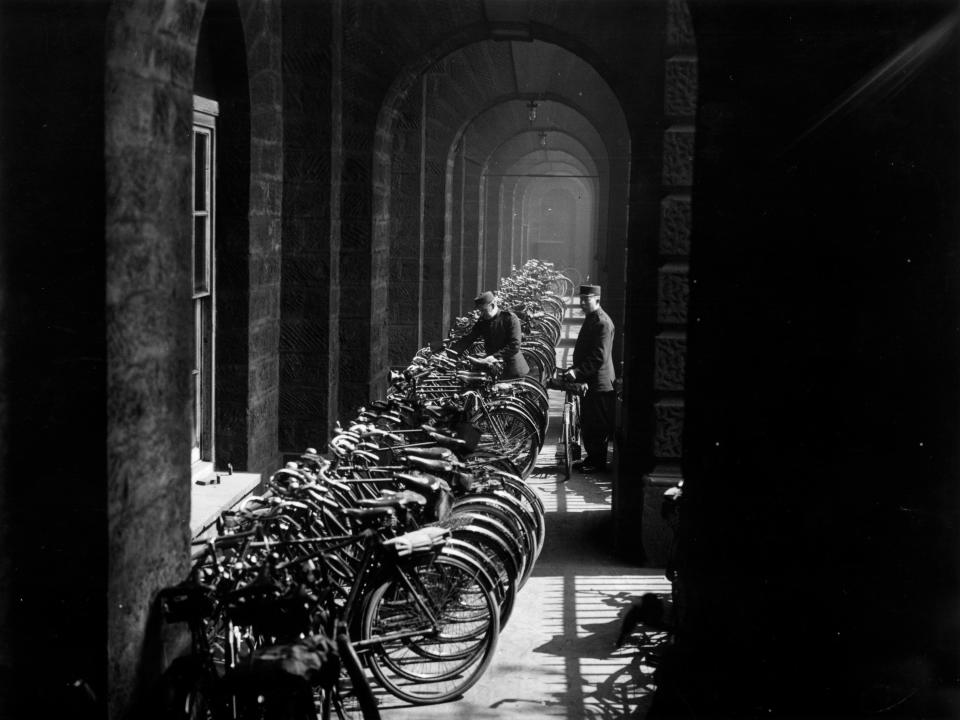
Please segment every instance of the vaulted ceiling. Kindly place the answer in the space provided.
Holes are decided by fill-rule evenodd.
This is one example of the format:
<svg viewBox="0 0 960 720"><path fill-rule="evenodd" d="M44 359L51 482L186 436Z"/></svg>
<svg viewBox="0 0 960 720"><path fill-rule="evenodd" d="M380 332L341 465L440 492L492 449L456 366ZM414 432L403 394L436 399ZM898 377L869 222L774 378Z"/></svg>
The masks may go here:
<svg viewBox="0 0 960 720"><path fill-rule="evenodd" d="M466 140L466 154L492 174L515 172L518 163L526 167L548 161L552 164L547 173L596 175L605 171L614 155L624 159L628 152L628 135L624 115L613 92L592 66L568 50L546 42L486 41L466 46L442 59L435 68L440 98L438 105L455 116Z"/></svg>

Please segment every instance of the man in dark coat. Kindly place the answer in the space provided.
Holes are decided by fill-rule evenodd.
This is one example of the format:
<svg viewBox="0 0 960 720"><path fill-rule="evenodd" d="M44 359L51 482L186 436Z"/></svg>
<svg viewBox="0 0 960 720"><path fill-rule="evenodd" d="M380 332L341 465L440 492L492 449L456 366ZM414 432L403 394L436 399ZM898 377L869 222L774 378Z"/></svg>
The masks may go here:
<svg viewBox="0 0 960 720"><path fill-rule="evenodd" d="M581 285L580 290L580 304L585 316L585 321L578 335L574 349L572 366L564 374L564 379L588 384L588 390L581 403L581 433L586 456L579 467L584 473L605 472L607 464L608 441L613 437L615 409L615 372L612 357L612 346L614 335L614 325L610 318L600 306L601 287L597 285Z"/></svg>
<svg viewBox="0 0 960 720"><path fill-rule="evenodd" d="M522 334L520 321L518 317L509 311L501 308L495 295L488 290L475 298L475 306L480 310L480 317L468 334L451 345L450 349L457 354L462 353L478 340L483 340L486 355L481 358L472 358L476 364L488 367L499 361L503 363L502 379L526 376L529 372L529 367L520 350Z"/></svg>

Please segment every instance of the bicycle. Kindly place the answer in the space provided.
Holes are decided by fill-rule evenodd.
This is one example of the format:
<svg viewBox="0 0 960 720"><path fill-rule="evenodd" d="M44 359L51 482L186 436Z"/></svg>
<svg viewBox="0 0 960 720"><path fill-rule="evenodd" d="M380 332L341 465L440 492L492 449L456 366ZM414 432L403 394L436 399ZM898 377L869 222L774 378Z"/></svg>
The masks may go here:
<svg viewBox="0 0 960 720"><path fill-rule="evenodd" d="M581 455L580 436L581 431L580 408L581 399L586 391L587 387L586 383L569 382L556 377L548 380L547 388L561 390L565 393L560 432L556 453L556 459L565 479L569 479L571 475L573 462L579 460Z"/></svg>
<svg viewBox="0 0 960 720"><path fill-rule="evenodd" d="M165 622L187 622L191 640L191 654L174 660L161 678L155 711L164 720L203 718L209 720L323 720L380 719L379 710L343 621L327 622L325 628L316 626L321 595L312 593L302 577L303 565L298 562L276 562L277 543L253 539L263 535L258 529L210 540L187 581L162 590L157 597Z"/></svg>

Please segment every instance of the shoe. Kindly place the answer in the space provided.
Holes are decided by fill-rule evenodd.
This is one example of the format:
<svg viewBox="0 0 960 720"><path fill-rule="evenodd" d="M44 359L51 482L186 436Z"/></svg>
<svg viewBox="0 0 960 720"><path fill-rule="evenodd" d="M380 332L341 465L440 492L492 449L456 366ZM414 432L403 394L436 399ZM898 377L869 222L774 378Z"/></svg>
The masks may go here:
<svg viewBox="0 0 960 720"><path fill-rule="evenodd" d="M587 474L605 473L607 469L606 464L601 464L585 461L579 468L582 473Z"/></svg>

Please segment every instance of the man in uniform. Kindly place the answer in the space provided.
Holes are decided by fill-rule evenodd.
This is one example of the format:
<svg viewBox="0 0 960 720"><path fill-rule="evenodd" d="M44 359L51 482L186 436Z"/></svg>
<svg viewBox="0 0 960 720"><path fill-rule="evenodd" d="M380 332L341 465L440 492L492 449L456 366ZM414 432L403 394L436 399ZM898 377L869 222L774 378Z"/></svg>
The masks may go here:
<svg viewBox="0 0 960 720"><path fill-rule="evenodd" d="M608 442L613 434L615 409L614 368L612 357L612 346L614 335L614 325L610 318L600 306L601 287L597 285L581 285L579 292L580 306L585 316L585 321L578 335L574 349L572 366L563 374L564 379L587 384L588 388L581 404L581 433L586 455L579 468L585 473L604 472L607 468Z"/></svg>
<svg viewBox="0 0 960 720"><path fill-rule="evenodd" d="M498 361L503 363L502 379L526 376L529 372L529 367L521 352L521 326L519 318L509 311L501 308L495 295L490 291L486 291L474 299L475 305L480 312L480 317L468 334L451 345L450 350L458 354L462 353L478 340L483 340L486 355L481 358L471 358L474 363L488 368Z"/></svg>

